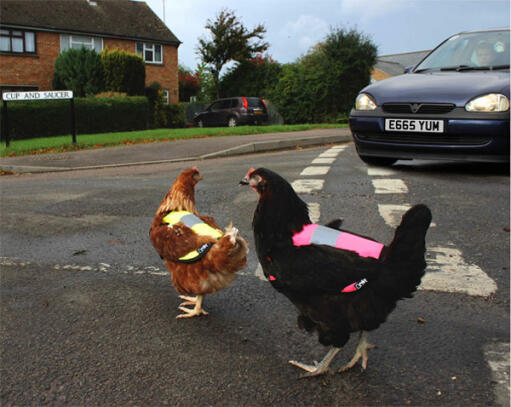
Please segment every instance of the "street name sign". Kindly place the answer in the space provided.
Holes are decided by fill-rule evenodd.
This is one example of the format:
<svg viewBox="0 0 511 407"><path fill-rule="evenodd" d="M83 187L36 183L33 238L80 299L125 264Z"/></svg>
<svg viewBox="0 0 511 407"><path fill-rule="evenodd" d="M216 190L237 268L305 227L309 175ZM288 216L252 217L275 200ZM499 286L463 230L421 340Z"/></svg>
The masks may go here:
<svg viewBox="0 0 511 407"><path fill-rule="evenodd" d="M35 100L44 100L67 99L73 99L73 91L67 90L62 90L60 91L36 91L14 92L4 92L1 98L5 101L12 101Z"/></svg>

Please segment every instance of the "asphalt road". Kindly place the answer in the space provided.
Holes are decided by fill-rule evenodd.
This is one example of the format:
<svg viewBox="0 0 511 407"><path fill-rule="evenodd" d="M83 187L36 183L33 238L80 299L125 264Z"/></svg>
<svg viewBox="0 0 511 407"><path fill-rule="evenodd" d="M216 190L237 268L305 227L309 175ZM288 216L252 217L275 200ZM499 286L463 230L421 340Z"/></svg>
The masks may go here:
<svg viewBox="0 0 511 407"><path fill-rule="evenodd" d="M414 162L397 164L389 173L370 169L358 160L351 142L344 151L325 147L191 162L4 177L0 178L1 193L1 305L0 328L2 348L0 373L2 405L226 405L230 406L437 405L509 405L509 333L509 170L498 166ZM294 359L309 363L322 357L326 351L314 337L297 330L294 307L260 277L254 249L249 254L249 264L231 287L204 300L210 316L177 321L179 300L161 261L150 245L147 234L154 211L180 170L197 164L205 179L197 186L196 198L200 211L213 216L221 226L232 220L253 246L251 221L256 202L255 192L237 185L249 167L268 167L312 190L302 194L322 223L342 215L345 227L388 243L392 236L394 217L407 205L422 202L431 207L435 224L428 233L428 272L416 297L401 302L385 324L369 336L378 349L371 351L366 372L357 367L345 373L299 381L299 372L286 361ZM334 363L335 368L349 359L355 348L352 340ZM301 172L310 167L327 167L327 172L315 169L312 176ZM310 164L317 158L333 158L329 164Z"/></svg>

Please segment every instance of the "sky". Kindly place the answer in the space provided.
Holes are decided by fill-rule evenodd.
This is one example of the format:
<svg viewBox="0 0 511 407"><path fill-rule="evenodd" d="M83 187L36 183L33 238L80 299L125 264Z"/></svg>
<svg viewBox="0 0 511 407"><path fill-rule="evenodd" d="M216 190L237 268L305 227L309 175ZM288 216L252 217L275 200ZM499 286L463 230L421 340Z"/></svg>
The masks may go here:
<svg viewBox="0 0 511 407"><path fill-rule="evenodd" d="M179 63L194 71L200 62L196 52L199 37L208 37L209 31L204 28L208 19L213 20L223 8L231 9L249 30L262 23L266 29L265 40L271 45L267 52L272 58L280 63L293 62L308 51L314 45L323 40L332 28L355 29L369 37L378 49L378 55L385 55L426 50L431 49L448 37L460 31L505 27L510 27L510 0L296 0L144 0L151 8L166 24L182 43L178 50ZM165 16L162 14L165 3Z"/></svg>

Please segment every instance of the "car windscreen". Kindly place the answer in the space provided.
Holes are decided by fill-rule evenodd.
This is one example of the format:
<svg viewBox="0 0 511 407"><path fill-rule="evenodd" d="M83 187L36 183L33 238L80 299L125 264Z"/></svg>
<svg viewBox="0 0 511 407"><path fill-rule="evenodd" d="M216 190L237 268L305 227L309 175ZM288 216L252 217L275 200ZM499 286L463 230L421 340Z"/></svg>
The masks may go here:
<svg viewBox="0 0 511 407"><path fill-rule="evenodd" d="M255 108L264 108L264 105L261 99L259 98L252 97L248 97L246 98L248 106L248 107Z"/></svg>
<svg viewBox="0 0 511 407"><path fill-rule="evenodd" d="M501 31L494 31L467 33L455 35L444 42L435 49L418 65L414 69L415 73L433 70L458 70L456 71L487 69L504 69L509 68L510 52L510 30L503 30Z"/></svg>

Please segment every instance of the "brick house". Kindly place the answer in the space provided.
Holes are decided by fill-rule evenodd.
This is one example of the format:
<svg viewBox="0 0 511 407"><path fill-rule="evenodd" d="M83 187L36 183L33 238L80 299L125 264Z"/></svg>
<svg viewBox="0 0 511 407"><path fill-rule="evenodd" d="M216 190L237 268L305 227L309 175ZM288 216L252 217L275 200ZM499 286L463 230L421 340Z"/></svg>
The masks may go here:
<svg viewBox="0 0 511 407"><path fill-rule="evenodd" d="M178 91L178 48L181 42L153 12L145 2L129 0L0 0L0 91L23 90L51 90L55 60L59 53L70 48L90 48L99 52L105 48L112 49L119 49L142 56L146 64L146 86L157 81L162 87L169 103L179 102Z"/></svg>

